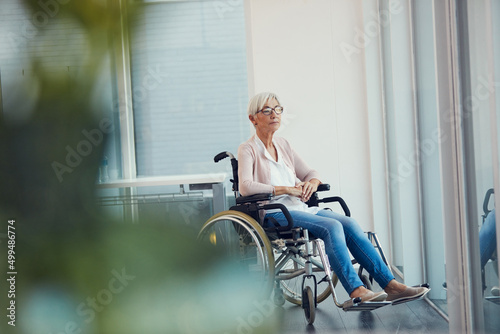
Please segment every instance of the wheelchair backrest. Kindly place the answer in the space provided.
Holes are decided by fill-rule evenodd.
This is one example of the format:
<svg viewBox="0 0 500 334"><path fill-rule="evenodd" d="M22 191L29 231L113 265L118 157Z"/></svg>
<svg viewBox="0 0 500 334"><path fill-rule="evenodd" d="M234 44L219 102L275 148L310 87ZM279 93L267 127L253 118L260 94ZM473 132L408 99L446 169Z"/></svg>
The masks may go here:
<svg viewBox="0 0 500 334"><path fill-rule="evenodd" d="M238 194L239 189L238 168L238 162L234 155L229 152L225 151L216 155L214 158L215 163L217 163L227 157L229 157L231 162L233 178L229 180L232 182L232 190L236 193Z"/></svg>

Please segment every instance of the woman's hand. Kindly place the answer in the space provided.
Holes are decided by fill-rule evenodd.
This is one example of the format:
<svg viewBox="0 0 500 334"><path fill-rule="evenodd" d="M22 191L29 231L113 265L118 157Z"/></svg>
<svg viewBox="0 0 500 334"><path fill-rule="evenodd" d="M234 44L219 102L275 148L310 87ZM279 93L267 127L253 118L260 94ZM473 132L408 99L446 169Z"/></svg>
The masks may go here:
<svg viewBox="0 0 500 334"><path fill-rule="evenodd" d="M314 192L316 192L319 184L322 182L316 179L309 180L311 181L298 183L294 186L296 187L275 186L275 194L276 196L285 194L297 197L299 197L302 201L307 202L310 198Z"/></svg>
<svg viewBox="0 0 500 334"><path fill-rule="evenodd" d="M287 187L288 191L287 194L293 196L298 197L302 197L302 187L294 186L296 187Z"/></svg>
<svg viewBox="0 0 500 334"><path fill-rule="evenodd" d="M320 181L316 179L312 179L312 180L305 182L301 182L296 185L296 188L302 189L302 193L300 197L301 197L302 201L306 202L309 200L313 193L317 191L318 186L320 183Z"/></svg>
<svg viewBox="0 0 500 334"><path fill-rule="evenodd" d="M298 186L293 187L285 186L276 186L274 187L275 191L275 196L284 195L284 194L296 197L300 197L301 198L303 193L302 188L302 186L298 187Z"/></svg>

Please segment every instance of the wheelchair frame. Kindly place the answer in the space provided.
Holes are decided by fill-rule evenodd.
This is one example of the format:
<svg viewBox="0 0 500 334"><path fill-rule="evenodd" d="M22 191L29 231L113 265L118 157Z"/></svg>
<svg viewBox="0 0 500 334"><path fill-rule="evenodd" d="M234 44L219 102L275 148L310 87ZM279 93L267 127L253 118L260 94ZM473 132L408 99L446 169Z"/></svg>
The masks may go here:
<svg viewBox="0 0 500 334"><path fill-rule="evenodd" d="M238 187L238 164L234 156L228 152L221 152L214 159L215 163L227 157L231 159L233 174L232 184L236 199L236 205L211 217L202 227L199 234L199 239L207 239L214 244L221 242L228 242L228 246L234 248L239 256L250 254L249 271L259 271L254 268L261 266L262 275L264 283L263 296L269 297L274 284L274 303L282 306L286 300L303 307L308 324L314 323L317 304L325 300L331 293L335 305L345 311L369 311L394 303L388 302L361 302L361 298L354 298L342 303L338 301L335 291L335 287L338 282L338 278L331 268L319 238L310 238L308 230L293 226L293 220L286 207L281 204L265 204L272 198L272 194L260 194L248 196L239 196ZM281 210L287 219L289 225L283 226L263 227L260 222L259 211L277 209ZM349 208L343 199L339 197L331 197L320 199L315 192L307 203L310 206L317 206L321 203L339 202L346 216L350 216ZM378 250L383 260L387 264L385 255L375 233L368 231L368 237ZM358 274L364 284L370 289L374 278L363 275L363 268L359 267ZM294 288L289 282L302 276L302 281L300 285L296 283ZM318 191L325 191L330 189L329 185L323 184L318 187ZM324 282L328 285L318 293L318 285ZM238 244L236 248L234 241L230 244L230 233ZM248 252L247 247L252 247L256 250ZM322 273L319 281L315 273ZM311 280L313 284L306 284ZM240 263L246 263L246 259Z"/></svg>
<svg viewBox="0 0 500 334"><path fill-rule="evenodd" d="M485 220L488 215L492 210L489 209L489 205L490 201L492 195L494 195L494 189L492 188L487 190L485 197L483 201L483 209L482 222L484 223ZM487 287L486 284L486 273L485 268L484 266L481 270L482 283L483 289L483 296ZM500 297L496 296L486 296L485 299L496 304L500 304ZM498 266L498 258L496 250L489 261L490 261Z"/></svg>

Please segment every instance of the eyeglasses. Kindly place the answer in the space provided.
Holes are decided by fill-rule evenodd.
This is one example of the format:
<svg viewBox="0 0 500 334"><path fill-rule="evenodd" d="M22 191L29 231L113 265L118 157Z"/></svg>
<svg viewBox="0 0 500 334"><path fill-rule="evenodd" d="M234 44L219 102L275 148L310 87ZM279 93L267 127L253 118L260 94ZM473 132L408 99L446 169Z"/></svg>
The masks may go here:
<svg viewBox="0 0 500 334"><path fill-rule="evenodd" d="M283 113L284 109L282 106L278 106L274 108L271 108L269 107L258 111L257 113L260 112L267 116L271 115L271 114L273 111L277 114L275 115L279 115Z"/></svg>

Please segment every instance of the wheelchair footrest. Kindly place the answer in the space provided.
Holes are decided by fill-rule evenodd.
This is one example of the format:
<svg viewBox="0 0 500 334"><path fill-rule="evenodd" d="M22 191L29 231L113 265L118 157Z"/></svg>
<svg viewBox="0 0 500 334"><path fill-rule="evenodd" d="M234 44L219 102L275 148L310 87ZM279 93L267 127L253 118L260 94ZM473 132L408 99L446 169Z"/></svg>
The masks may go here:
<svg viewBox="0 0 500 334"><path fill-rule="evenodd" d="M342 309L347 312L348 311L371 311L379 308L385 306L390 305L393 303L384 301L380 302L369 302L355 303L353 299L351 299L343 303Z"/></svg>

